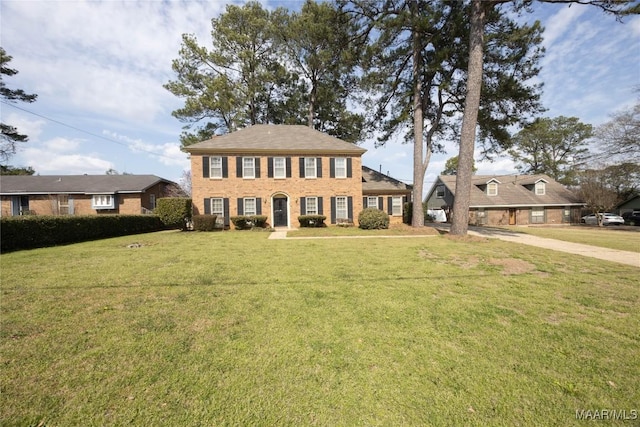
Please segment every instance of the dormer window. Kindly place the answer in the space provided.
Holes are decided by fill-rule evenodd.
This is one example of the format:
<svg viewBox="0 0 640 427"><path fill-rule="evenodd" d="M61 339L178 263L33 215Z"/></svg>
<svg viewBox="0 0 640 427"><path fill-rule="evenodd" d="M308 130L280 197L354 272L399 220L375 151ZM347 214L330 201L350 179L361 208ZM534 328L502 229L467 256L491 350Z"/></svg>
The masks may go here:
<svg viewBox="0 0 640 427"><path fill-rule="evenodd" d="M486 194L489 196L497 196L498 194L498 184L501 184L500 183L497 179L493 178L486 183Z"/></svg>
<svg viewBox="0 0 640 427"><path fill-rule="evenodd" d="M535 194L538 195L545 195L546 193L546 183L544 180L540 180L535 183Z"/></svg>

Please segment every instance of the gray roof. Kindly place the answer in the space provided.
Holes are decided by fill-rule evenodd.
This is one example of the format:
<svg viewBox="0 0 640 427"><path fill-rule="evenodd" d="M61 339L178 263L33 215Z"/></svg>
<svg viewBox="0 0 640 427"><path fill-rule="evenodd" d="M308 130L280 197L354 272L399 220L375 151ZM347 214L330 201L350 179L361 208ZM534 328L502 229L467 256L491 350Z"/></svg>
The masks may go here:
<svg viewBox="0 0 640 427"><path fill-rule="evenodd" d="M160 182L168 184L176 184L172 182L154 175L40 175L36 176L18 175L0 176L0 195L37 194L105 194L128 193L140 193Z"/></svg>
<svg viewBox="0 0 640 427"><path fill-rule="evenodd" d="M576 195L547 175L539 174L535 175L476 175L472 177L472 185L470 197L470 207L535 206L556 206L579 205L585 204ZM456 175L441 175L437 178L455 195L456 183ZM491 180L498 180L498 195L489 197L482 188ZM536 195L532 187L539 180L545 180L545 195Z"/></svg>
<svg viewBox="0 0 640 427"><path fill-rule="evenodd" d="M412 186L404 183L389 176L376 171L366 166L362 166L362 182L363 193L378 193L383 192L388 194L397 193L404 193L412 191Z"/></svg>
<svg viewBox="0 0 640 427"><path fill-rule="evenodd" d="M273 153L330 154L337 153L361 155L367 150L357 146L313 129L307 126L297 125L255 125L230 133L212 138L186 147L185 150L192 154L225 153Z"/></svg>

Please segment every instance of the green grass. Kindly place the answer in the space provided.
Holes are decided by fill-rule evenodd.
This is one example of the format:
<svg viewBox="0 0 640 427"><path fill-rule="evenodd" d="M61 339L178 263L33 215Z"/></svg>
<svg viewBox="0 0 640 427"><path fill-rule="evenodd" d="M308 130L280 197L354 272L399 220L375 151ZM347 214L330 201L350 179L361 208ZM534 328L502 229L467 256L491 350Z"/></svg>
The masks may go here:
<svg viewBox="0 0 640 427"><path fill-rule="evenodd" d="M640 227L620 229L616 227L568 226L566 227L508 227L511 231L522 232L541 237L556 239L571 242L585 244L607 248L640 253Z"/></svg>
<svg viewBox="0 0 640 427"><path fill-rule="evenodd" d="M212 233L163 232L1 255L0 423L3 427L45 424L49 426L158 425L465 425L585 425L575 417L576 410L637 409L640 398L640 297L637 268L493 240L453 239L442 236L406 239L267 240L268 233L236 232ZM126 248L132 242L144 244L139 248ZM630 425L619 420L606 425Z"/></svg>
<svg viewBox="0 0 640 427"><path fill-rule="evenodd" d="M404 224L393 224L387 229L364 230L354 226L348 227L331 226L318 228L303 228L292 230L287 232L287 237L355 237L392 236L421 235L438 235L437 231L431 227L414 228Z"/></svg>

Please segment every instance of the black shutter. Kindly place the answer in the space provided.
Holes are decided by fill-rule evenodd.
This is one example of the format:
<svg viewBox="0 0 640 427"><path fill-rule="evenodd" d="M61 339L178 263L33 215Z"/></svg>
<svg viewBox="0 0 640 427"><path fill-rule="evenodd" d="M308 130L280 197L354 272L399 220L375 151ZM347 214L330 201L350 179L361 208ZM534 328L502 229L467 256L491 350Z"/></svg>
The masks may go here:
<svg viewBox="0 0 640 427"><path fill-rule="evenodd" d="M335 178L335 158L330 158L330 178Z"/></svg>
<svg viewBox="0 0 640 427"><path fill-rule="evenodd" d="M224 226L227 227L230 225L230 221L229 202L229 198L224 198L223 201Z"/></svg>
<svg viewBox="0 0 640 427"><path fill-rule="evenodd" d="M323 197L317 197L317 207L318 215L323 215Z"/></svg>
<svg viewBox="0 0 640 427"><path fill-rule="evenodd" d="M381 195L379 198L378 196L378 209L382 211L384 210L384 199Z"/></svg>
<svg viewBox="0 0 640 427"><path fill-rule="evenodd" d="M388 197L387 200L388 206L388 214L391 215L392 215L393 211L393 199L392 197Z"/></svg>
<svg viewBox="0 0 640 427"><path fill-rule="evenodd" d="M207 156L203 156L202 159L203 174L203 178L209 178L210 176L210 168L209 157Z"/></svg>
<svg viewBox="0 0 640 427"><path fill-rule="evenodd" d="M321 178L322 176L322 158L318 157L316 160L317 172L316 176L317 178Z"/></svg>
<svg viewBox="0 0 640 427"><path fill-rule="evenodd" d="M258 157L254 158L255 173L254 174L255 178L260 178L260 159L261 158Z"/></svg>
<svg viewBox="0 0 640 427"><path fill-rule="evenodd" d="M347 215L350 220L353 220L353 200L352 196L348 196L347 201L348 210L348 214Z"/></svg>
<svg viewBox="0 0 640 427"><path fill-rule="evenodd" d="M236 157L236 177L241 178L242 178L243 172L242 174L243 168L243 164L242 157Z"/></svg>
<svg viewBox="0 0 640 427"><path fill-rule="evenodd" d="M209 198L204 198L204 214L206 215L210 215L211 213L211 199Z"/></svg>
<svg viewBox="0 0 640 427"><path fill-rule="evenodd" d="M368 198L365 196L363 196L363 209L366 209L368 207L367 202Z"/></svg>
<svg viewBox="0 0 640 427"><path fill-rule="evenodd" d="M347 158L347 178L351 178L352 176L352 158Z"/></svg>
<svg viewBox="0 0 640 427"><path fill-rule="evenodd" d="M288 157L286 159L286 176L287 178L291 178L292 176L292 164L291 159L292 158Z"/></svg>
<svg viewBox="0 0 640 427"><path fill-rule="evenodd" d="M244 214L243 203L244 205L243 200L242 198L238 198L237 201L237 215L240 216Z"/></svg>
<svg viewBox="0 0 640 427"><path fill-rule="evenodd" d="M336 197L332 197L330 198L331 208L331 224L335 224L336 222Z"/></svg>
<svg viewBox="0 0 640 427"><path fill-rule="evenodd" d="M305 197L301 197L300 200L300 210L301 210L300 214L302 215L306 215L306 199Z"/></svg>
<svg viewBox="0 0 640 427"><path fill-rule="evenodd" d="M228 178L228 157L224 156L226 157L222 157L222 177L224 178Z"/></svg>
<svg viewBox="0 0 640 427"><path fill-rule="evenodd" d="M305 159L302 157L300 157L299 160L299 166L300 178L305 178Z"/></svg>
<svg viewBox="0 0 640 427"><path fill-rule="evenodd" d="M262 215L262 199L259 197L258 197L254 200L256 200L256 215Z"/></svg>
<svg viewBox="0 0 640 427"><path fill-rule="evenodd" d="M273 157L268 157L268 178L273 178L274 176L274 164L273 166L274 161Z"/></svg>

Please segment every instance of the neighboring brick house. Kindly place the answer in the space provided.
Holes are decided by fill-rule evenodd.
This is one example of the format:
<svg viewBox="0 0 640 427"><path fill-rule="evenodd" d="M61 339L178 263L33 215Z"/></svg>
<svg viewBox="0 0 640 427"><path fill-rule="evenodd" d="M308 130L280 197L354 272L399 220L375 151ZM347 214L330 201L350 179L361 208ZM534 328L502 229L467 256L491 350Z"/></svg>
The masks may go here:
<svg viewBox="0 0 640 427"><path fill-rule="evenodd" d="M139 214L148 213L154 209L157 198L166 197L180 191L177 183L152 175L47 175L25 176L0 176L1 216L11 216L28 214L47 215L131 214Z"/></svg>
<svg viewBox="0 0 640 427"><path fill-rule="evenodd" d="M475 225L516 225L576 223L580 222L580 211L585 204L573 193L547 175L539 174L537 175L491 175L473 176L470 198L469 223ZM426 198L427 209L444 209L449 219L455 196L456 175L440 175L431 188Z"/></svg>
<svg viewBox="0 0 640 427"><path fill-rule="evenodd" d="M229 218L238 215L265 215L269 224L275 227L297 227L299 215L319 214L327 217L327 223L357 222L357 216L364 206L363 178L370 175L363 171L361 159L366 150L305 126L297 125L256 125L188 146L186 150L191 154L192 192L194 214L215 214L224 219L225 225L229 226ZM400 193L382 188L380 192L370 194L382 197L402 197ZM401 221L403 209L395 207L393 219Z"/></svg>

